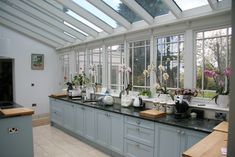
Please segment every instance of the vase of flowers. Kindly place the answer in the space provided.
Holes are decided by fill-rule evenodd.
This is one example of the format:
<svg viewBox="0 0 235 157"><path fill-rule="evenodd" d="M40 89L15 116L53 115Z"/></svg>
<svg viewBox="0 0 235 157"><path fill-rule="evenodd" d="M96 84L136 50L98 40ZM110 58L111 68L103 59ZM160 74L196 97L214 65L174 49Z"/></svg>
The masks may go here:
<svg viewBox="0 0 235 157"><path fill-rule="evenodd" d="M191 102L192 97L196 97L198 95L198 91L195 89L181 88L180 89L176 89L175 91L175 95L183 95L183 99L185 99L189 102Z"/></svg>
<svg viewBox="0 0 235 157"><path fill-rule="evenodd" d="M211 99L215 99L215 103L219 105L221 107L227 107L229 103L229 97L228 97L230 90L230 78L232 73L232 69L230 67L226 67L223 72L216 71L212 70L205 70L204 72L205 76L212 78L213 78L214 81L216 85L216 95ZM226 85L228 86L225 86L225 82L227 82Z"/></svg>
<svg viewBox="0 0 235 157"><path fill-rule="evenodd" d="M160 79L157 75L157 69L155 65L153 64L149 64L151 65L148 65L147 69L143 71L143 73L145 77L149 77L151 72L154 72L156 75L156 84L154 86L155 89L158 94L158 96L162 101L166 101L170 100L170 97L173 101L173 97L170 92L172 92L168 89L167 88L167 81L169 78L169 76L164 67L165 66L159 65L158 68L162 77L162 79Z"/></svg>

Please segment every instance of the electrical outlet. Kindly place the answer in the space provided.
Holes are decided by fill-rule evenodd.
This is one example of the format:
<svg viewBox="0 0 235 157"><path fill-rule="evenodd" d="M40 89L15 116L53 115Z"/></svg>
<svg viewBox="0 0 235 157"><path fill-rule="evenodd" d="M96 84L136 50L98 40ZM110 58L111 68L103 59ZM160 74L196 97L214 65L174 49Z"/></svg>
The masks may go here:
<svg viewBox="0 0 235 157"><path fill-rule="evenodd" d="M221 120L226 120L226 115L227 117L226 113L216 111L215 114L215 118Z"/></svg>
<svg viewBox="0 0 235 157"><path fill-rule="evenodd" d="M38 104L34 103L33 102L32 107L36 107L37 105Z"/></svg>

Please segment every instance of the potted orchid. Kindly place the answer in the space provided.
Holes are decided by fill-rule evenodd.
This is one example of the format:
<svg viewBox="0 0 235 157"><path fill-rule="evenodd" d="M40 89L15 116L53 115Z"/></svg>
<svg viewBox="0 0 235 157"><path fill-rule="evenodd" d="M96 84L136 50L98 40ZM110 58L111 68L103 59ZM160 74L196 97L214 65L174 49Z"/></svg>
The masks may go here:
<svg viewBox="0 0 235 157"><path fill-rule="evenodd" d="M155 86L154 86L157 93L159 93L158 96L159 97L160 95L164 95L166 98L163 99L165 99L170 95L173 101L173 96L171 94L169 89L167 89L167 81L169 78L169 76L164 67L165 66L159 65L158 68L159 69L161 76L162 74L162 81L157 75L157 69L155 65L153 64L149 64L151 65L148 65L147 69L143 71L143 73L145 77L149 77L151 72L154 72L156 75L156 82Z"/></svg>
<svg viewBox="0 0 235 157"><path fill-rule="evenodd" d="M230 90L229 85L230 87L230 78L232 73L232 69L230 67L226 67L223 72L216 71L212 70L205 70L204 72L205 76L210 77L208 78L213 78L214 81L216 85L216 95L211 99L215 99L216 104L222 105L222 106L226 105L227 106L229 102L229 98L228 97ZM225 81L227 81L227 86L225 86Z"/></svg>

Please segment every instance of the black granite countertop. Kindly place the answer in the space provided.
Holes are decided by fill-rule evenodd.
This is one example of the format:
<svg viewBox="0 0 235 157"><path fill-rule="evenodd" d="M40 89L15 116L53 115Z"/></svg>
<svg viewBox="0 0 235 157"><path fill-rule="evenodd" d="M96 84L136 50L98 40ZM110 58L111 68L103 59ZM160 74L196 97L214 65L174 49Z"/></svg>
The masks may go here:
<svg viewBox="0 0 235 157"><path fill-rule="evenodd" d="M119 104L114 104L110 106L104 105L102 103L92 102L84 102L84 103L79 100L73 100L69 98L65 97L66 98L55 98L57 99L69 102L86 106L107 111L116 113L130 116L143 119L152 121L160 123L166 124L183 128L190 129L203 132L210 133L214 130L212 129L221 122L223 122L219 120L207 119L193 119L189 118L183 119L176 119L175 120L174 115L168 115L158 118L155 119L143 117L139 115L139 112L147 109L142 108L130 107L123 107Z"/></svg>

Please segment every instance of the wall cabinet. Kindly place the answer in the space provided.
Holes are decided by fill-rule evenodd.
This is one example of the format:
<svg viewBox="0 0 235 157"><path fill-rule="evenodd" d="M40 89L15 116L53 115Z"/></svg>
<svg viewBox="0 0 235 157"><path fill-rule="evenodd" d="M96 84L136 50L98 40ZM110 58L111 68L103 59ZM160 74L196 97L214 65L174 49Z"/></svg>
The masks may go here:
<svg viewBox="0 0 235 157"><path fill-rule="evenodd" d="M3 157L33 157L33 152L32 123L32 116L19 116L17 117L13 117L0 119L0 156Z"/></svg>
<svg viewBox="0 0 235 157"><path fill-rule="evenodd" d="M94 121L95 121L94 117L95 113L93 108L87 107L80 105L76 105L75 114L75 133L84 137L90 140L95 140L95 126Z"/></svg>
<svg viewBox="0 0 235 157"><path fill-rule="evenodd" d="M187 149L199 141L203 138L208 135L208 134L201 132L194 131L190 130L167 125L156 123L155 124L155 149L154 156L157 157L178 157L182 156L183 151Z"/></svg>
<svg viewBox="0 0 235 157"><path fill-rule="evenodd" d="M120 154L123 154L123 115L113 113L100 110L96 110L96 142L101 145L112 150L113 151Z"/></svg>

